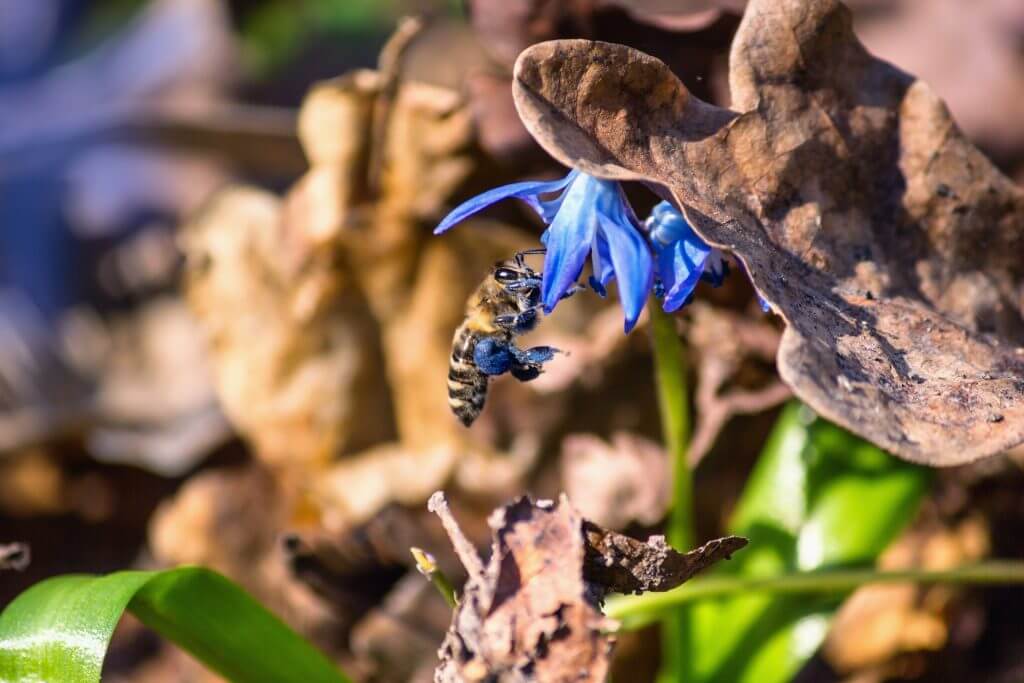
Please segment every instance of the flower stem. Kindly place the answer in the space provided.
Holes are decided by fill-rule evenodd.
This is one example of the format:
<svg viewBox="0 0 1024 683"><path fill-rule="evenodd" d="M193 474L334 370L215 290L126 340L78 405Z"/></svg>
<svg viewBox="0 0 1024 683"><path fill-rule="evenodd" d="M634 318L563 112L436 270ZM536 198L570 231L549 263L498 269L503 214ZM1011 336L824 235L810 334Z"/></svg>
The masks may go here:
<svg viewBox="0 0 1024 683"><path fill-rule="evenodd" d="M688 551L695 545L693 486L687 455L690 428L686 373L683 346L676 330L674 318L663 312L659 301L653 299L649 305L654 363L660 415L665 445L671 462L672 482L672 504L666 527L666 539L671 546L682 552ZM689 654L690 629L686 610L675 609L662 613L662 652L663 662L659 680L680 683L685 680Z"/></svg>
<svg viewBox="0 0 1024 683"><path fill-rule="evenodd" d="M428 552L413 546L410 550L416 562L417 568L436 588L450 608L454 609L457 605L456 591L451 583L438 566L434 557Z"/></svg>
<svg viewBox="0 0 1024 683"><path fill-rule="evenodd" d="M693 490L692 477L687 460L690 427L686 372L683 346L676 330L674 318L661 310L660 302L654 301L650 307L653 346L659 408L665 445L670 457L672 472L672 506L667 523L666 534L668 543L678 550L686 552L695 545L695 535L693 522Z"/></svg>
<svg viewBox="0 0 1024 683"><path fill-rule="evenodd" d="M621 622L624 629L631 630L639 628L674 612L681 606L700 600L736 594L762 593L811 595L818 594L842 595L866 584L881 583L895 583L999 585L1024 583L1024 561L992 561L944 570L930 570L914 569L889 571L865 570L834 570L786 574L770 577L713 576L688 582L680 587L664 593L648 593L641 596L617 596L608 600L605 611L608 616Z"/></svg>

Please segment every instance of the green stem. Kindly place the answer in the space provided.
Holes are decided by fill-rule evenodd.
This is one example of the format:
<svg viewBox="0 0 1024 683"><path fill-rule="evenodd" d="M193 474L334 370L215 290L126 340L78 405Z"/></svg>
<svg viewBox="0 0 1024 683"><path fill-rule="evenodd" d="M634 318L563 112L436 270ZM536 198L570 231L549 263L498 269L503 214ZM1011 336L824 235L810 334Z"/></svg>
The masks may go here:
<svg viewBox="0 0 1024 683"><path fill-rule="evenodd" d="M665 445L670 458L672 478L672 505L666 527L666 538L669 544L681 552L686 552L695 545L693 485L687 454L690 432L689 411L683 346L676 330L674 318L663 312L659 301L652 299L649 305L653 352L659 408ZM663 662L659 680L681 683L686 679L690 633L686 610L677 609L663 614L662 637Z"/></svg>
<svg viewBox="0 0 1024 683"><path fill-rule="evenodd" d="M457 605L457 595L454 587L444 573L438 566L434 557L416 546L409 549L416 562L417 568L436 588L450 608L454 609Z"/></svg>
<svg viewBox="0 0 1024 683"><path fill-rule="evenodd" d="M674 318L661 310L659 302L653 299L649 307L650 311L655 370L660 414L665 445L670 457L672 472L672 505L666 530L667 542L679 551L689 551L695 544L695 534L693 521L693 488L692 477L687 460L690 427L684 349L675 327Z"/></svg>
<svg viewBox="0 0 1024 683"><path fill-rule="evenodd" d="M983 585L999 585L1024 583L1024 561L993 561L945 570L932 571L916 569L880 572L875 570L836 570L787 574L771 577L714 576L691 581L673 590L662 593L648 593L641 596L618 596L608 600L605 611L608 616L621 622L625 629L634 630L676 611L679 607L699 600L750 592L781 594L843 594L867 584L882 583L920 583L924 584L945 583Z"/></svg>

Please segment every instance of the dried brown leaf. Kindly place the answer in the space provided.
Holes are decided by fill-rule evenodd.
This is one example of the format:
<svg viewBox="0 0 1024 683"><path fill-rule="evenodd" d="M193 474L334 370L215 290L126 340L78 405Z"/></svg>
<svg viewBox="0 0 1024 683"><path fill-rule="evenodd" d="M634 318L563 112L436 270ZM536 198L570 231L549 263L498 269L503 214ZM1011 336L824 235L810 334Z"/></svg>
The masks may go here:
<svg viewBox="0 0 1024 683"><path fill-rule="evenodd" d="M1024 194L961 135L943 104L923 82L869 55L853 35L849 11L836 0L756 0L750 3L733 45L730 79L734 112L695 99L662 62L627 47L586 41L558 41L534 46L519 56L514 94L523 120L542 146L561 161L605 177L644 180L668 188L703 238L738 255L758 291L787 322L777 360L782 378L817 411L906 459L936 465L951 465L989 456L1024 440Z"/></svg>
<svg viewBox="0 0 1024 683"><path fill-rule="evenodd" d="M323 462L386 437L390 426L381 416L387 416L387 397L379 383L378 331L363 294L338 259L318 222L291 223L282 220L281 203L272 195L250 188L233 188L220 193L182 233L181 240L187 257L186 296L207 337L219 396L228 417L255 446L259 457L269 462Z"/></svg>
<svg viewBox="0 0 1024 683"><path fill-rule="evenodd" d="M713 540L690 552L680 553L668 546L663 536L654 536L644 542L601 528L591 522L584 522L583 528L586 538L586 554L584 574L588 581L598 586L606 593L625 593L662 592L677 587L719 560L729 559L731 555L747 545L747 539L734 535Z"/></svg>
<svg viewBox="0 0 1024 683"><path fill-rule="evenodd" d="M568 505L538 504L523 498L494 513L489 520L494 535L491 558L484 566L472 547L466 549L460 531L453 536L469 575L449 632L440 651L442 661L434 676L437 682L498 681L605 681L612 643L604 633L611 626L588 595L582 572L584 553L581 518ZM431 508L443 513L438 493L434 495ZM457 527L451 518L445 521L446 528Z"/></svg>
<svg viewBox="0 0 1024 683"><path fill-rule="evenodd" d="M431 240L429 227L479 165L469 110L456 90L405 80L391 67L386 72L361 70L316 85L305 100L298 116L298 136L311 167L282 198L252 189L234 188L219 194L185 230L181 241L187 256L186 289L189 301L209 340L219 396L231 421L254 446L260 460L289 465L309 489L309 502L332 534L369 519L392 500L417 505L452 477L472 483L473 490L520 487L523 469L531 467L540 448L509 447L526 457L493 458L503 433L523 431L505 423L523 410L491 411L470 433L451 414L445 398L452 332L464 319L466 298L496 263L531 242L530 233L492 224L484 230L465 229L444 240ZM500 382L492 399L523 388ZM538 412L544 409L520 398L516 403ZM383 60L397 67L401 50ZM485 471L475 466L486 460L496 466Z"/></svg>
<svg viewBox="0 0 1024 683"><path fill-rule="evenodd" d="M174 497L162 503L151 518L149 529L149 546L157 563L166 566L193 564L209 567L231 577L282 618L327 651L336 651L340 646L347 616L334 610L306 584L297 579L283 560L278 537L281 529L289 526L295 507L294 496L280 479L258 464L238 468L209 470L190 478Z"/></svg>
<svg viewBox="0 0 1024 683"><path fill-rule="evenodd" d="M488 521L493 535L490 559L485 564L458 527L441 492L433 495L428 506L440 516L469 575L451 625L440 652L441 662L434 677L439 683L474 681L605 681L613 642L609 632L615 625L601 614L598 603L607 593L670 589L708 566L745 545L747 540L734 537L719 539L685 555L668 548L662 536L643 543L585 521L563 497L559 503L520 498L494 512Z"/></svg>

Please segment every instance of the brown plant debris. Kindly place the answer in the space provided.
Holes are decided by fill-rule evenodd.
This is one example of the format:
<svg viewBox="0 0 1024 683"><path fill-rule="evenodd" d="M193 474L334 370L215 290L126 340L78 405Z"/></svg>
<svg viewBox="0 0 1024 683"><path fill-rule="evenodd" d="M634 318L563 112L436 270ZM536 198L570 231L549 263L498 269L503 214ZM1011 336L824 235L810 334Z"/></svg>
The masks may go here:
<svg viewBox="0 0 1024 683"><path fill-rule="evenodd" d="M718 561L730 558L732 554L747 545L747 539L735 535L715 539L687 553L680 553L669 547L663 536L654 536L643 542L584 521L584 527L586 552L584 574L589 583L598 585L606 593L625 593L662 592L675 588Z"/></svg>
<svg viewBox="0 0 1024 683"><path fill-rule="evenodd" d="M635 522L650 526L658 523L665 516L671 501L671 475L668 455L660 445L638 435L625 432L615 432L608 442L592 434L580 433L569 434L563 439L560 460L562 480L565 492L585 517L604 527L620 530ZM616 330L621 338L621 326L616 316Z"/></svg>
<svg viewBox="0 0 1024 683"><path fill-rule="evenodd" d="M522 119L540 144L558 160L603 177L642 180L667 189L703 238L739 257L758 291L787 324L776 358L781 376L813 409L906 459L936 465L952 465L991 455L1024 441L1024 217L1024 193L963 137L943 103L924 83L869 54L853 34L849 11L836 0L751 0L731 51L730 86L734 111L712 106L694 97L660 60L623 46L580 40L544 43L527 49L517 61L514 95Z"/></svg>
<svg viewBox="0 0 1024 683"><path fill-rule="evenodd" d="M558 503L520 498L494 512L488 521L493 534L490 558L485 564L453 518L442 492L433 494L427 507L439 515L469 576L459 600L450 629L439 653L442 661L435 673L437 683L476 681L604 681L608 671L615 624L600 613L600 601L607 593L662 590L677 586L697 572L746 545L745 539L730 537L716 540L684 556L668 547L661 536L643 543L585 521L563 497Z"/></svg>
<svg viewBox="0 0 1024 683"><path fill-rule="evenodd" d="M341 615L361 614L374 605L410 567L409 547L415 544L422 545L440 556L437 560L442 569L461 579L461 568L448 549L447 540L436 519L419 506L415 510L390 503L365 522L349 527L339 534L317 529L293 528L280 536L281 555L290 575L310 588L335 612Z"/></svg>
<svg viewBox="0 0 1024 683"><path fill-rule="evenodd" d="M8 544L0 544L0 571L7 570L24 571L31 562L29 546L23 543L10 543Z"/></svg>
<svg viewBox="0 0 1024 683"><path fill-rule="evenodd" d="M354 628L349 642L354 655L367 670L360 680L420 683L433 680L437 646L444 636L451 617L451 611L434 586L416 571L411 571L399 580L383 600L366 614Z"/></svg>
<svg viewBox="0 0 1024 683"><path fill-rule="evenodd" d="M283 560L278 534L289 522L288 514L294 506L286 482L257 462L240 467L211 469L190 478L173 498L163 501L149 521L149 545L156 563L165 566L192 564L205 566L231 577L287 623L328 652L338 651L351 614L341 614L311 589L310 582L302 582Z"/></svg>
<svg viewBox="0 0 1024 683"><path fill-rule="evenodd" d="M948 645L952 637L962 640L971 637L968 630L954 636L956 625L972 607L969 600L964 599L964 588L953 585L936 585L891 584L863 586L851 595L837 611L821 654L833 669L843 674L857 674L865 680L887 680L898 676L901 654L939 650ZM889 547L879 559L878 568L889 571L916 568L931 570L946 570L978 562L990 553L992 539L988 524L982 515L973 514L956 523L943 522L927 515ZM954 680L960 677L947 671L944 679Z"/></svg>
<svg viewBox="0 0 1024 683"><path fill-rule="evenodd" d="M688 456L691 465L695 466L713 446L720 432L733 416L760 413L781 403L791 396L791 389L773 373L758 386L750 387L739 382L749 361L771 362L778 351L780 332L768 322L757 321L727 310L696 302L690 308L692 322L688 329L688 341L699 352L699 361L696 365L697 379L695 402L697 408L695 430Z"/></svg>

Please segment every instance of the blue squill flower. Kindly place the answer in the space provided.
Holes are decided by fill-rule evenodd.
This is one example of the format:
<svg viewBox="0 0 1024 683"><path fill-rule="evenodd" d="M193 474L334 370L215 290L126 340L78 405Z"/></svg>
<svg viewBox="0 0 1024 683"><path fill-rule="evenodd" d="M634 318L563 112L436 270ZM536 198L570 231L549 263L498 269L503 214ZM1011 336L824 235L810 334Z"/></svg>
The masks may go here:
<svg viewBox="0 0 1024 683"><path fill-rule="evenodd" d="M715 287L720 286L729 272L728 262L720 250L710 247L695 233L680 212L668 202L662 201L654 207L645 222L655 252L658 272L654 292L663 299L663 309L668 312L675 311L688 302L699 280L702 279ZM771 311L770 304L755 291L761 309L767 314Z"/></svg>
<svg viewBox="0 0 1024 683"><path fill-rule="evenodd" d="M492 189L461 204L445 217L434 232L439 235L466 218L503 199L518 198L528 203L549 226L541 238L546 247L542 286L542 303L549 314L577 281L589 256L593 273L591 284L601 295L613 276L617 281L619 296L625 316L625 331L630 331L637 321L653 283L653 260L640 226L618 182L597 178L574 170L561 180L546 182L520 182ZM541 196L556 194L547 200Z"/></svg>
<svg viewBox="0 0 1024 683"><path fill-rule="evenodd" d="M728 264L719 250L709 246L694 232L681 213L668 202L662 201L654 207L645 222L655 254L659 282L657 288L663 295L663 307L666 312L674 312L688 302L699 281L703 279L716 287L721 284L728 273Z"/></svg>

